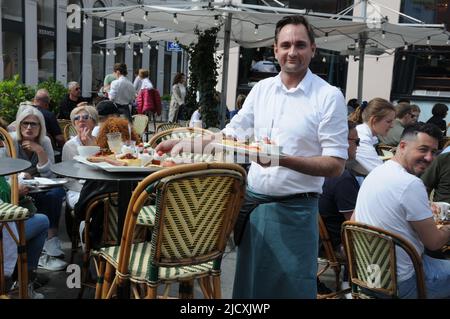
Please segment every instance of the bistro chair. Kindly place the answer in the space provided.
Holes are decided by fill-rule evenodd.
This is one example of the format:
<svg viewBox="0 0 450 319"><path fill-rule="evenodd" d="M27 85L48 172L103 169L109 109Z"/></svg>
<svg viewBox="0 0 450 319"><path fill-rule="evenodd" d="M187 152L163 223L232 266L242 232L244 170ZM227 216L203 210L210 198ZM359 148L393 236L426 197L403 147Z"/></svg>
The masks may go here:
<svg viewBox="0 0 450 319"><path fill-rule="evenodd" d="M319 231L319 236L323 249L323 258L319 258L318 264L320 264L324 266L318 271L317 276L318 278L330 268L333 270L335 277L335 292L325 295L318 295L318 299L329 298L333 298L345 293L349 293L350 289L341 290L342 283L341 276L341 271L344 266L346 262L344 257L339 255L333 248L329 234L325 224L322 218L319 213L318 217Z"/></svg>
<svg viewBox="0 0 450 319"><path fill-rule="evenodd" d="M177 123L167 122L166 123L162 123L157 125L155 132L156 133L158 133L162 131L165 131L170 129L182 127L181 125Z"/></svg>
<svg viewBox="0 0 450 319"><path fill-rule="evenodd" d="M360 223L347 221L343 224L342 233L342 238L348 262L349 270L349 281L354 299L362 299L378 297L389 298L399 298L398 293L397 271L396 260L396 248L398 247L403 249L411 259L413 264L417 281L417 286L418 298L422 299L426 297L423 268L421 259L412 245L400 236L379 228Z"/></svg>
<svg viewBox="0 0 450 319"><path fill-rule="evenodd" d="M18 182L17 174L10 175L11 189L11 199L10 203L4 203L0 204L0 295L6 294L6 284L4 275L3 260L3 229L7 230L13 240L16 242L18 251L18 261L19 297L22 298L27 298L28 276L25 229L25 220L31 217L31 215L28 209L18 206L19 199ZM7 131L0 127L0 138L3 145L6 149L6 155L12 158L17 158L16 150L12 138ZM16 236L9 222L16 222L17 230L18 235Z"/></svg>
<svg viewBox="0 0 450 319"><path fill-rule="evenodd" d="M65 119L58 119L57 121L60 127L62 132L63 132L66 125L71 124L72 124L71 120Z"/></svg>
<svg viewBox="0 0 450 319"><path fill-rule="evenodd" d="M168 284L178 282L181 288L183 284L190 283L197 279L205 298L221 298L220 278L221 270L221 260L245 193L246 174L244 169L235 164L219 163L197 163L177 166L153 173L140 182L133 193L128 208L120 246L111 246L100 250L99 278L96 289L96 298L111 298L115 296L118 286L127 290L130 285L133 298L157 298L157 287L166 283L164 297L168 295ZM134 242L137 220L140 211L150 197L155 195L155 219L150 241ZM191 296L186 294L180 289L180 296Z"/></svg>
<svg viewBox="0 0 450 319"><path fill-rule="evenodd" d="M194 138L200 136L209 136L215 134L208 130L200 128L180 127L178 128L174 128L161 131L156 134L151 138L149 142L150 146L154 148L161 142L165 140L174 139Z"/></svg>
<svg viewBox="0 0 450 319"><path fill-rule="evenodd" d="M75 128L71 122L64 127L63 134L66 141L67 141L78 134Z"/></svg>

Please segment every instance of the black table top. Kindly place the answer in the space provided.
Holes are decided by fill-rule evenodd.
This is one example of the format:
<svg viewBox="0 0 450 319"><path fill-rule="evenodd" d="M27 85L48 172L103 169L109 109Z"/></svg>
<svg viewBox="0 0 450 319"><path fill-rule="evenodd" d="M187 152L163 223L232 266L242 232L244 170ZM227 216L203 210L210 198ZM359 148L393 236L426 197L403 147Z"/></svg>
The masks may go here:
<svg viewBox="0 0 450 319"><path fill-rule="evenodd" d="M111 180L120 181L140 181L146 176L152 173L152 172L108 172L100 168L95 168L79 162L74 160L69 161L65 161L52 165L51 170L56 174L61 176L73 178L77 179L94 180L113 181Z"/></svg>
<svg viewBox="0 0 450 319"><path fill-rule="evenodd" d="M25 170L31 166L31 162L22 159L18 159L14 158L5 157L0 159L0 176L9 175L17 173Z"/></svg>

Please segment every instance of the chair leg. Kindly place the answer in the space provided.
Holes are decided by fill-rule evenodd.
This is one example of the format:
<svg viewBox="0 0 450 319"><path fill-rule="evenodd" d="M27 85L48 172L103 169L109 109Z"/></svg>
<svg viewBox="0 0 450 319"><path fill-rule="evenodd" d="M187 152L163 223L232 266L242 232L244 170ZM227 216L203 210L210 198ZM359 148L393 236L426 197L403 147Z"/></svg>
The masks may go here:
<svg viewBox="0 0 450 319"><path fill-rule="evenodd" d="M157 287L155 287L147 286L147 293L145 298L148 299L156 299L157 297Z"/></svg>
<svg viewBox="0 0 450 319"><path fill-rule="evenodd" d="M184 281L180 281L179 288L179 298L182 299L193 299L193 285L194 281L192 280L182 280Z"/></svg>
<svg viewBox="0 0 450 319"><path fill-rule="evenodd" d="M210 277L208 276L206 277L202 277L198 279L199 284L202 291L206 299L212 299L213 297L212 289L211 284Z"/></svg>
<svg viewBox="0 0 450 319"><path fill-rule="evenodd" d="M104 276L102 292L102 299L105 299L108 294L109 289L110 290L112 282L113 273L113 269L112 265L108 262L107 262Z"/></svg>
<svg viewBox="0 0 450 319"><path fill-rule="evenodd" d="M3 229L4 225L2 224L0 224L0 296L6 294L6 285L4 273L4 264L3 259L4 261L3 250Z"/></svg>
<svg viewBox="0 0 450 319"><path fill-rule="evenodd" d="M220 299L222 298L221 293L221 287L220 278L220 274L216 275L213 275L212 279L213 281L213 298L216 299Z"/></svg>
<svg viewBox="0 0 450 319"><path fill-rule="evenodd" d="M19 239L18 251L19 259L18 263L19 285L19 298L24 299L28 298L28 273L27 260L26 247L25 228L25 224L23 220L17 222L18 233Z"/></svg>
<svg viewBox="0 0 450 319"><path fill-rule="evenodd" d="M90 253L86 251L83 252L83 257L81 273L81 288L78 297L79 298L81 299L83 296L84 291L85 287L88 283L89 274L90 258Z"/></svg>
<svg viewBox="0 0 450 319"><path fill-rule="evenodd" d="M99 264L98 276L97 281L95 295L95 299L101 299L102 292L104 279L104 275L106 263L107 262L100 257Z"/></svg>

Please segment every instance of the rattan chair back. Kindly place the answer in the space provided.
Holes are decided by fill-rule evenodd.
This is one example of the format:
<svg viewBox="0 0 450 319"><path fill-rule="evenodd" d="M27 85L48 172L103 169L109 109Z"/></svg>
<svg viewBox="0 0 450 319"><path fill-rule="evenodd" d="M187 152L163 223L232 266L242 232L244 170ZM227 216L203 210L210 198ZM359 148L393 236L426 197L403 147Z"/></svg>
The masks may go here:
<svg viewBox="0 0 450 319"><path fill-rule="evenodd" d="M175 128L178 128L183 126L177 123L167 122L166 123L162 123L157 125L155 133L157 133L168 130Z"/></svg>
<svg viewBox="0 0 450 319"><path fill-rule="evenodd" d="M396 260L396 248L400 248L404 250L411 259L414 267L417 280L417 284L418 298L426 298L426 295L422 262L414 247L402 237L379 228L359 223L346 221L343 225L342 232L342 238L349 266L349 279L352 290L352 294L354 298L368 298L381 296L391 298L399 298L398 293L398 288Z"/></svg>
<svg viewBox="0 0 450 319"><path fill-rule="evenodd" d="M74 127L72 123L70 123L65 125L63 132L65 140L67 141L78 134L75 127Z"/></svg>
<svg viewBox="0 0 450 319"><path fill-rule="evenodd" d="M179 128L175 128L159 132L152 137L149 142L150 146L154 148L161 142L166 140L175 139L181 139L194 138L200 136L213 135L214 133L208 130L200 128L181 127Z"/></svg>

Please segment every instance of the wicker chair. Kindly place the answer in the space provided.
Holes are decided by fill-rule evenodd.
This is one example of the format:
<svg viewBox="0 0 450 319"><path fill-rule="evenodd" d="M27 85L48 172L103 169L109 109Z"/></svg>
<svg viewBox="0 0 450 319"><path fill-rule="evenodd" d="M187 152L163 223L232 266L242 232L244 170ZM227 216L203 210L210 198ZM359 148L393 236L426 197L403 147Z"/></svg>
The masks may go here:
<svg viewBox="0 0 450 319"><path fill-rule="evenodd" d="M78 134L75 128L72 123L68 123L64 128L63 132L65 140L67 141L74 136L76 136Z"/></svg>
<svg viewBox="0 0 450 319"><path fill-rule="evenodd" d="M359 223L347 221L343 224L342 233L342 237L349 266L349 281L351 286L353 298L360 299L379 297L395 298L399 298L398 293L396 258L396 247L402 248L410 257L414 267L417 280L417 286L418 298L426 298L426 294L422 261L420 257L413 246L402 237L379 228Z"/></svg>
<svg viewBox="0 0 450 319"><path fill-rule="evenodd" d="M9 233L18 246L18 263L19 295L20 298L27 298L28 274L26 248L25 225L25 220L31 217L28 209L17 206L19 201L18 181L17 174L13 174L11 177L11 203L4 203L0 204L0 295L6 294L6 286L3 265L3 243L2 238L3 228L7 229ZM7 131L0 127L0 137L9 157L13 158L17 157L14 143L11 137ZM18 236L16 236L8 223L10 222L16 222L18 232Z"/></svg>
<svg viewBox="0 0 450 319"><path fill-rule="evenodd" d="M176 128L182 127L181 125L177 123L168 122L166 123L162 123L157 125L155 132L156 133L157 133L171 129Z"/></svg>
<svg viewBox="0 0 450 319"><path fill-rule="evenodd" d="M96 298L112 298L120 286L127 293L130 284L133 297L156 298L158 285L179 282L181 287L183 283L192 283L197 278L205 298L221 298L220 279L220 266L225 247L236 219L245 192L246 172L239 166L234 164L216 163L200 163L183 165L163 170L152 174L139 183L134 191L128 207L121 245L102 249L100 255L101 259L99 267L100 275L97 285ZM152 193L156 196L154 229L150 240L132 244L139 212ZM164 294L167 298L168 291L167 286Z"/></svg>
<svg viewBox="0 0 450 319"><path fill-rule="evenodd" d="M335 292L325 295L318 295L318 299L329 298L334 298L342 294L346 293L350 291L350 289L341 290L342 281L340 276L342 267L344 266L346 262L344 258L340 256L338 256L333 248L329 234L325 224L322 218L319 213L318 219L319 227L319 235L323 248L324 258L319 258L319 264L324 264L323 268L318 272L317 277L319 277L326 271L330 268L334 271L335 277Z"/></svg>
<svg viewBox="0 0 450 319"><path fill-rule="evenodd" d="M150 146L154 148L162 141L172 139L176 139L191 138L204 135L213 135L214 133L210 131L200 128L178 127L180 128L175 128L164 130L166 131L161 131L152 137L149 142Z"/></svg>

